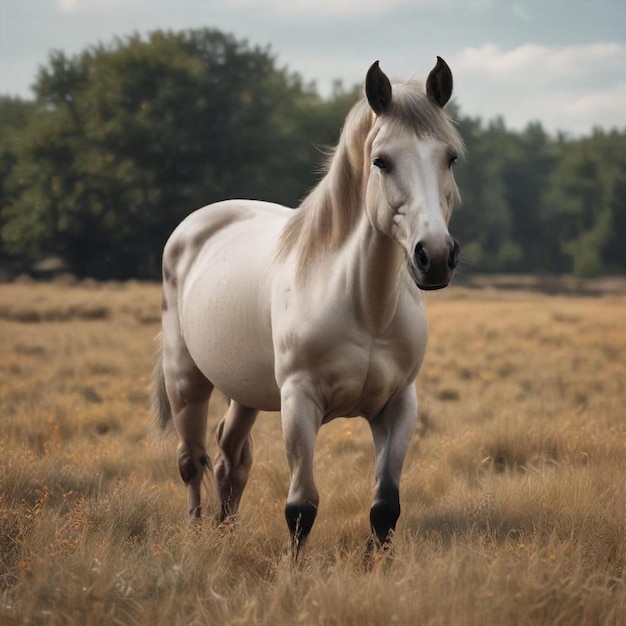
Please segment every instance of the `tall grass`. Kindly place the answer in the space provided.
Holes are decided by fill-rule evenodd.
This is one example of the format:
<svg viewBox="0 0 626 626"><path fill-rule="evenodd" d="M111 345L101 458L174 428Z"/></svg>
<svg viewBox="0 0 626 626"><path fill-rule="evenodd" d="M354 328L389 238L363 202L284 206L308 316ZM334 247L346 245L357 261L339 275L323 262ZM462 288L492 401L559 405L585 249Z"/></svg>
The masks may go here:
<svg viewBox="0 0 626 626"><path fill-rule="evenodd" d="M149 415L149 383L160 300L158 287L138 284L0 285L0 624L433 624L626 624L626 385L626 297L614 296L591 299L471 292L456 288L427 298L432 339L418 383L422 420L407 457L401 488L403 508L393 552L370 571L362 565L373 480L373 455L368 426L360 420L339 420L321 429L316 455L316 474L321 497L320 512L302 563L294 567L283 551L288 537L283 512L288 483L278 416L263 415L254 431L256 459L237 528L189 527L185 520L185 492L175 464L175 441L154 436ZM214 398L209 421L213 429L224 407L223 398Z"/></svg>

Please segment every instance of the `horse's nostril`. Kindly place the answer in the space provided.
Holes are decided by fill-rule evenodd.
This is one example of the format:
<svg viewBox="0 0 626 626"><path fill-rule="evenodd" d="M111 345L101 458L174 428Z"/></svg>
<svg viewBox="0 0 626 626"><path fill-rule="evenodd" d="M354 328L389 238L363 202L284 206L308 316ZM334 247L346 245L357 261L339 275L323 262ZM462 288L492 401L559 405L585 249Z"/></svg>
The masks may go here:
<svg viewBox="0 0 626 626"><path fill-rule="evenodd" d="M429 256L426 250L420 241L416 246L414 255L415 261L417 266L421 271L426 272L430 269L431 264Z"/></svg>
<svg viewBox="0 0 626 626"><path fill-rule="evenodd" d="M459 261L460 250L460 246L456 240L453 240L453 244L448 261L448 264L451 269L455 269L458 265Z"/></svg>

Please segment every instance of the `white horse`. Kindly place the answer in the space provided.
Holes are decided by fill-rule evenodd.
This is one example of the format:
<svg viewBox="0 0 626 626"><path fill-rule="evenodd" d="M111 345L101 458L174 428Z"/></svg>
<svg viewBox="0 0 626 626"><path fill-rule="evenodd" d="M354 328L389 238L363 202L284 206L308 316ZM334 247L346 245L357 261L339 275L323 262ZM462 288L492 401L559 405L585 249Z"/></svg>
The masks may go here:
<svg viewBox="0 0 626 626"><path fill-rule="evenodd" d="M376 61L366 75L365 96L350 112L324 177L295 211L275 204L246 200L221 201L191 213L175 230L165 246L163 257L162 353L154 375L156 410L164 427L171 418L179 436L178 465L188 491L188 509L191 520L201 518L201 481L211 465L206 448L208 400L215 386L232 400L216 431L220 453L214 468L220 498L222 522L236 515L252 462L251 430L260 410L280 411L291 482L285 512L295 558L310 533L320 501L313 474L314 449L319 426L337 417L364 416L372 430L376 463L376 488L370 515L370 549L388 545L400 514L399 482L402 465L418 416L415 381L427 344L427 323L420 290L445 288L458 264L459 246L450 236L447 225L458 193L451 168L464 146L443 109L453 90L449 66L439 57L424 86L416 81L392 86Z"/></svg>

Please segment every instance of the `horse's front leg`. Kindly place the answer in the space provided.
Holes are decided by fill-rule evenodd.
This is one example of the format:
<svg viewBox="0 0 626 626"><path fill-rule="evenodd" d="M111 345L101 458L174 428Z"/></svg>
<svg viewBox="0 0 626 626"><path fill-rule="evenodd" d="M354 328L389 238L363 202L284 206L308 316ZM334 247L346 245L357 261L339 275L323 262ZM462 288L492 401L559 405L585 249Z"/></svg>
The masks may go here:
<svg viewBox="0 0 626 626"><path fill-rule="evenodd" d="M322 410L310 394L295 385L287 384L281 390L281 406L282 426L290 477L290 486L285 510L285 514L291 537L291 547L293 558L297 558L308 537L316 517L319 500L319 495L314 481L313 470L313 459L317 434L322 422Z"/></svg>
<svg viewBox="0 0 626 626"><path fill-rule="evenodd" d="M370 423L374 441L376 482L375 495L370 514L371 535L368 544L368 551L387 547L393 536L400 513L399 484L403 462L417 421L418 411L417 397L414 385L410 385L390 400L385 407Z"/></svg>

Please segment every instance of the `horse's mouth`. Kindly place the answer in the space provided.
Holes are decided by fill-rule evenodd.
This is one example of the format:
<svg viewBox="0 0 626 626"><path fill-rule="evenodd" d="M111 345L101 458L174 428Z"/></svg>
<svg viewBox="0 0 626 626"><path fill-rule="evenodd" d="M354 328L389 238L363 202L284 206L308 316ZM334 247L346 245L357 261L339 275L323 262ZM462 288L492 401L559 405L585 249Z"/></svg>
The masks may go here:
<svg viewBox="0 0 626 626"><path fill-rule="evenodd" d="M449 285L449 282L434 285L421 283L423 284L421 284L416 282L416 284L420 290L427 291L431 291L443 289Z"/></svg>
<svg viewBox="0 0 626 626"><path fill-rule="evenodd" d="M449 272L445 278L441 276L433 277L429 281L427 276L426 276L413 265L413 263L409 263L409 273L414 283L420 290L429 291L439 290L448 286L453 272Z"/></svg>

